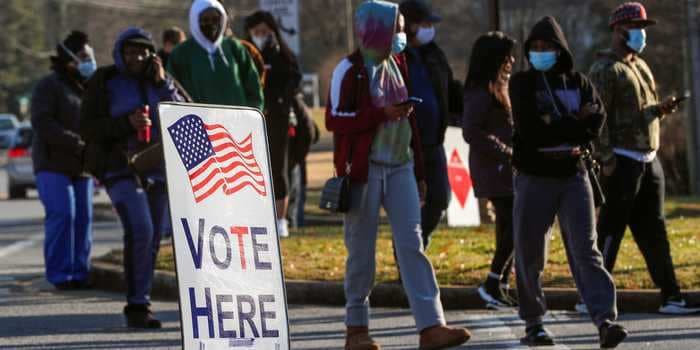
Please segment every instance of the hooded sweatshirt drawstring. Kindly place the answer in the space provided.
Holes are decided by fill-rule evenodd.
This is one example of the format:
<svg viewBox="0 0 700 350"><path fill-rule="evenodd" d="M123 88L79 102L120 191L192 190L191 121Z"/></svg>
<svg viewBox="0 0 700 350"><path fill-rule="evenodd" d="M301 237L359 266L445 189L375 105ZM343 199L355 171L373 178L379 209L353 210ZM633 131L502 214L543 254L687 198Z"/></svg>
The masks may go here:
<svg viewBox="0 0 700 350"><path fill-rule="evenodd" d="M189 16L190 28L191 33L196 42L207 52L210 65L212 71L215 71L215 59L217 52L221 58L224 64L228 67L231 65L225 55L221 46L225 29L227 25L227 15L221 3L215 0L195 0L195 1L190 10ZM222 16L221 30L218 36L214 42L210 40L201 32L199 18L202 12L210 8L215 8Z"/></svg>

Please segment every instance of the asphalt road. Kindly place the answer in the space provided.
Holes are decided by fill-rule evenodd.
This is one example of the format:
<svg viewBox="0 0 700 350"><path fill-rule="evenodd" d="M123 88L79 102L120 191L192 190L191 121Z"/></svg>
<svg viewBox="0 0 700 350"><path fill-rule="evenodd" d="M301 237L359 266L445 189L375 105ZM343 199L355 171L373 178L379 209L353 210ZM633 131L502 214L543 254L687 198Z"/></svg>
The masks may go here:
<svg viewBox="0 0 700 350"><path fill-rule="evenodd" d="M28 200L16 201L0 200L0 349L180 349L179 315L177 303L156 301L154 307L157 316L164 321L164 329L156 331L132 331L124 328L121 313L124 302L123 295L98 291L58 292L43 280L42 225L43 211L33 192ZM700 349L700 316L672 317L648 314L623 314L620 320L631 330L631 336L618 349ZM343 308L290 305L292 349L343 349ZM523 334L523 325L514 312L493 313L486 311L449 311L446 317L451 324L468 327L473 333L473 341L458 349L527 349L519 345L518 338ZM409 310L373 308L371 327L374 337L387 349L416 349L418 340ZM559 346L550 349L598 349L596 331L588 319L571 312L552 312L547 319L548 327L560 342ZM121 230L117 222L99 222L95 224L93 253L98 255L121 245ZM106 200L103 194L98 200Z"/></svg>

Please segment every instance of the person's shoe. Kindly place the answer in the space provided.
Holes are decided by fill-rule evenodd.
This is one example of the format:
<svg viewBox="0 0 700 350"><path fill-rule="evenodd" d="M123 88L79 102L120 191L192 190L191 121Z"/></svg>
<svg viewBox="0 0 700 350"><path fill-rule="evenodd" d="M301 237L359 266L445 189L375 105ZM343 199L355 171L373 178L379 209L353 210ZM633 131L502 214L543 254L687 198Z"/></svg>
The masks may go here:
<svg viewBox="0 0 700 350"><path fill-rule="evenodd" d="M345 350L380 350L381 348L379 344L377 343L370 337L368 327L353 327L349 326L346 330Z"/></svg>
<svg viewBox="0 0 700 350"><path fill-rule="evenodd" d="M627 337L628 333L626 329L621 325L609 322L605 322L599 329L600 345L602 349L610 349L615 348L619 344Z"/></svg>
<svg viewBox="0 0 700 350"><path fill-rule="evenodd" d="M430 327L420 332L419 350L436 350L445 349L463 344L470 339L471 335L467 329L463 328L454 328L441 325Z"/></svg>
<svg viewBox="0 0 700 350"><path fill-rule="evenodd" d="M518 305L514 303L503 292L500 288L493 290L489 290L486 286L482 284L478 289L479 296L485 301L487 309L499 310L510 309Z"/></svg>
<svg viewBox="0 0 700 350"><path fill-rule="evenodd" d="M277 230L280 238L284 238L289 237L289 232L288 221L285 219L278 219L277 222Z"/></svg>
<svg viewBox="0 0 700 350"><path fill-rule="evenodd" d="M585 315L589 314L589 312L586 304L581 300L579 300L575 305L574 309L579 313Z"/></svg>
<svg viewBox="0 0 700 350"><path fill-rule="evenodd" d="M663 302L658 311L662 314L682 315L698 313L700 312L700 304L688 302L680 296L675 296L667 299Z"/></svg>
<svg viewBox="0 0 700 350"><path fill-rule="evenodd" d="M526 336L520 339L520 343L527 346L551 346L555 345L555 343L548 331L541 325L537 325L530 327L526 328Z"/></svg>
<svg viewBox="0 0 700 350"><path fill-rule="evenodd" d="M126 306L123 311L126 319L127 327L131 328L152 329L160 329L162 325L160 321L154 318L153 315L147 305L139 304L130 304Z"/></svg>

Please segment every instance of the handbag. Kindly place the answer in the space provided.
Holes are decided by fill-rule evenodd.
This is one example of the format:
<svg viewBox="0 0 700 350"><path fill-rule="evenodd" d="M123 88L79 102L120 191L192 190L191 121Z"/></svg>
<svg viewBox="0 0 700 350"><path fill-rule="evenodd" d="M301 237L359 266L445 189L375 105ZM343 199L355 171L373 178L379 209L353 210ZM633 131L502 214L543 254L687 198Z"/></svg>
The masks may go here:
<svg viewBox="0 0 700 350"><path fill-rule="evenodd" d="M156 142L128 156L128 161L129 165L138 175L143 175L155 170L161 169L164 162L163 146L161 142Z"/></svg>
<svg viewBox="0 0 700 350"><path fill-rule="evenodd" d="M333 213L345 213L349 211L350 207L350 180L349 176L351 168L351 162L347 162L346 169L346 176L335 176L326 181L323 187L320 198L319 207L320 209L329 211ZM347 159L352 159L352 145Z"/></svg>

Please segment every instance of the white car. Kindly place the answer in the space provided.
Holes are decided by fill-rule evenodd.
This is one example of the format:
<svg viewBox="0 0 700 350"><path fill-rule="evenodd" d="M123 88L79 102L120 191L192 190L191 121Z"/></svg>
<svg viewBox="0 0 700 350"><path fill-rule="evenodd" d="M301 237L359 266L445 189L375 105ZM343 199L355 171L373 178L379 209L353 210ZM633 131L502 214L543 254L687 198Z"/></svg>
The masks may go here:
<svg viewBox="0 0 700 350"><path fill-rule="evenodd" d="M11 140L7 153L7 179L8 187L7 192L10 199L26 198L28 188L36 188L36 184L31 153L32 151L32 145L33 131L30 125L21 125L15 132Z"/></svg>

